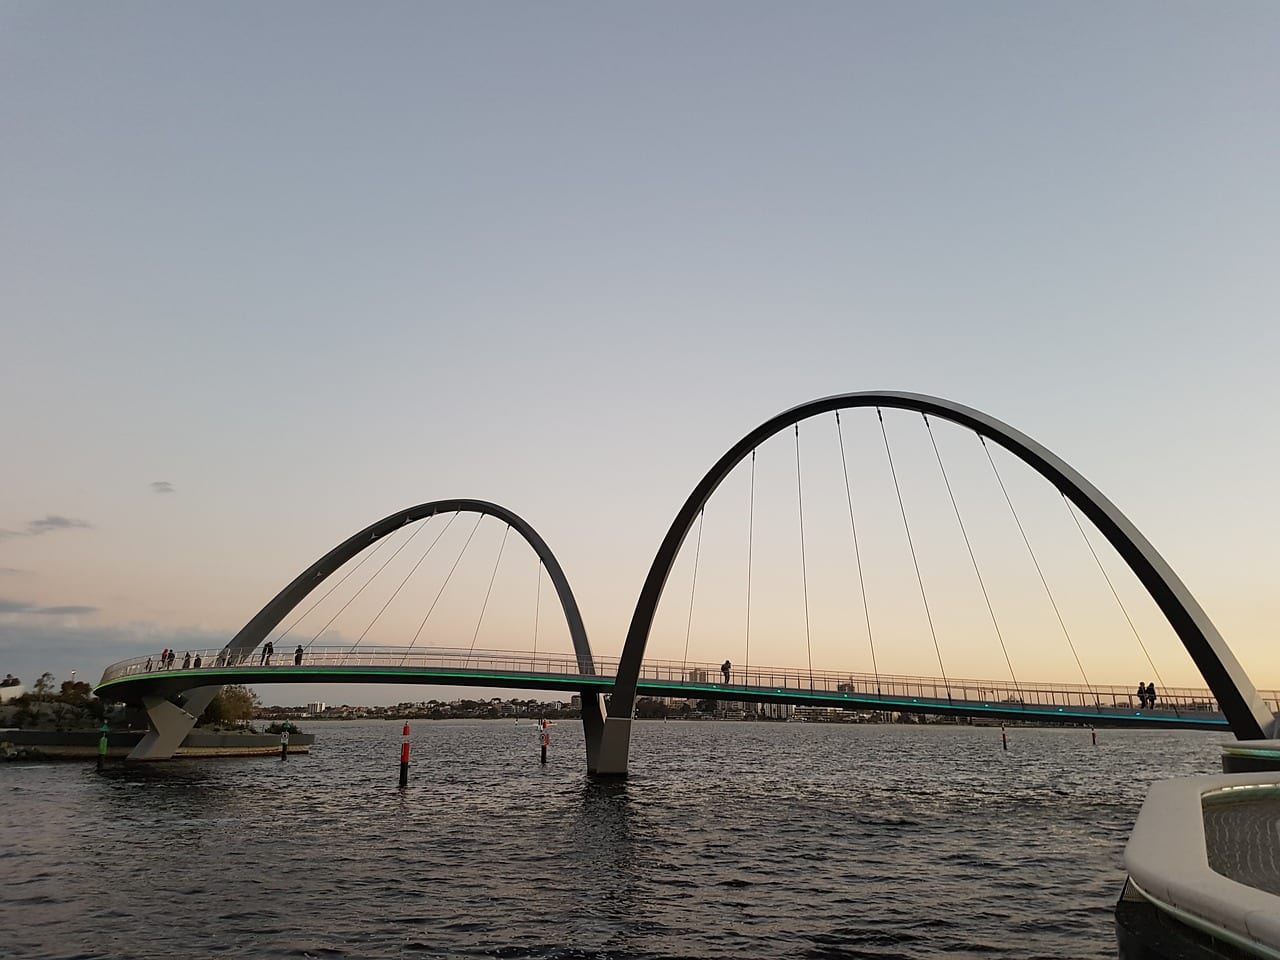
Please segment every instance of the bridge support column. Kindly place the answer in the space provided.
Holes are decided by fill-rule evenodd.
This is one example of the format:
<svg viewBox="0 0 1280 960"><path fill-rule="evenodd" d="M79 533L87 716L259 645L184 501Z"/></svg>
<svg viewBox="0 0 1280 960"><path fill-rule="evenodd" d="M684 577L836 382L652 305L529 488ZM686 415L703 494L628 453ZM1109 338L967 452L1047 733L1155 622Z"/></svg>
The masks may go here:
<svg viewBox="0 0 1280 960"><path fill-rule="evenodd" d="M162 696L147 696L142 699L150 721L150 729L129 755L129 760L170 760L198 719L221 688L217 685L192 689L184 692L185 703L181 708Z"/></svg>
<svg viewBox="0 0 1280 960"><path fill-rule="evenodd" d="M604 696L596 692L584 690L581 695L581 713L586 749L588 773L596 773L605 724L606 712Z"/></svg>
<svg viewBox="0 0 1280 960"><path fill-rule="evenodd" d="M632 718L608 716L604 721L595 767L589 771L597 775L607 777L626 777L628 770L629 749Z"/></svg>

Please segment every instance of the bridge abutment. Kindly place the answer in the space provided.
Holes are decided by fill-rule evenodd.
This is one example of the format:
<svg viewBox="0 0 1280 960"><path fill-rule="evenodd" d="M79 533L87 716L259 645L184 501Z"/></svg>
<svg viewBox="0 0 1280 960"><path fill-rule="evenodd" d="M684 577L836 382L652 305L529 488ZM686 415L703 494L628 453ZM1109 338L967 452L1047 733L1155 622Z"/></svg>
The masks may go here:
<svg viewBox="0 0 1280 960"><path fill-rule="evenodd" d="M143 705L148 715L151 728L129 755L129 760L166 760L171 758L219 690L220 686L207 686L184 691L185 704L181 708L165 698L156 696L143 696Z"/></svg>

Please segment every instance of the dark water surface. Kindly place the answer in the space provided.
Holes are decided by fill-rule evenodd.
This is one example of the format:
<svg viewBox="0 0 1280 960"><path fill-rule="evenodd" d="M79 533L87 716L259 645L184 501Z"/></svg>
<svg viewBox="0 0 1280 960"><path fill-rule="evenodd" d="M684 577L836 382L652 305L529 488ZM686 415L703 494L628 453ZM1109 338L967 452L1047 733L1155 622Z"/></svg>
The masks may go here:
<svg viewBox="0 0 1280 960"><path fill-rule="evenodd" d="M541 769L530 722L416 722L410 788L397 791L399 723L312 723L320 741L309 757L181 761L95 773L89 765L0 765L0 957L589 957L1114 958L1111 912L1123 882L1122 850L1150 781L1217 771L1222 734L1100 730L1097 748L1083 730L1010 730L1010 752L1002 753L998 728L638 722L626 785L600 786L585 780L581 727L569 722L554 727L550 765Z"/></svg>

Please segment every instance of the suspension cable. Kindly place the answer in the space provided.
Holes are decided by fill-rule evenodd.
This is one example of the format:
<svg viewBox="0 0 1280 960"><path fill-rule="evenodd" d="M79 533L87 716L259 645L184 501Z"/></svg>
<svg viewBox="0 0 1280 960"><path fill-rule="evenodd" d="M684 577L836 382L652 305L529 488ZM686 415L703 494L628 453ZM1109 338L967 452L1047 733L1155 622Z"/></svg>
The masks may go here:
<svg viewBox="0 0 1280 960"><path fill-rule="evenodd" d="M431 552L457 516L456 512L448 523L436 536L381 608L355 642L353 649L361 642L380 618L383 613Z"/></svg>
<svg viewBox="0 0 1280 960"><path fill-rule="evenodd" d="M838 409L835 414L846 492L847 502L855 551L855 558L858 575L873 669L876 680L877 695L881 696L882 692L874 646L863 568L861 563L859 543L856 530L856 523L852 505L851 492L840 415Z"/></svg>
<svg viewBox="0 0 1280 960"><path fill-rule="evenodd" d="M380 574L395 558L425 527L425 522L419 524L412 534L402 543L395 550L383 563L321 628L311 639L307 647L314 643L334 621Z"/></svg>
<svg viewBox="0 0 1280 960"><path fill-rule="evenodd" d="M686 637L682 665L682 681L687 674L687 655L691 631L691 626L696 588L697 573L700 553L700 547L705 506L699 512L699 522L692 577L691 589L686 630Z"/></svg>
<svg viewBox="0 0 1280 960"><path fill-rule="evenodd" d="M318 599L309 606L306 611L294 620L281 634L276 637L274 643L279 643L310 613L368 561L380 551L390 539L390 534L380 538L375 547L363 556L360 561L339 580L334 584ZM308 641L308 647L312 641Z"/></svg>
<svg viewBox="0 0 1280 960"><path fill-rule="evenodd" d="M807 588L807 569L804 531L803 508L799 438L799 423L795 423L795 438L798 506L800 539L802 567L802 580L804 599L806 637L806 645L808 656L810 687L810 693L814 690L813 668L811 647L809 602Z"/></svg>
<svg viewBox="0 0 1280 960"><path fill-rule="evenodd" d="M536 659L536 652L540 614L540 591L542 575L543 563L541 556L538 559L537 581L535 605L535 617L533 637L533 654Z"/></svg>
<svg viewBox="0 0 1280 960"><path fill-rule="evenodd" d="M952 696L942 659L939 645L926 594L925 588L907 518L905 507L897 477L881 409L877 407L877 414L897 496L909 546L926 615L948 699L951 703Z"/></svg>
<svg viewBox="0 0 1280 960"><path fill-rule="evenodd" d="M484 515L480 513L454 563L441 586L415 634L401 662L403 664L408 652L414 646L426 623L437 604L453 574L456 570L470 543Z"/></svg>
<svg viewBox="0 0 1280 960"><path fill-rule="evenodd" d="M1009 654L998 623L991 601L956 500L932 430L931 422L926 414L922 413L942 476L961 532L964 540L990 616L1017 694L1020 700L1025 701L1014 671Z"/></svg>
<svg viewBox="0 0 1280 960"><path fill-rule="evenodd" d="M749 668L752 574L753 543L754 503L754 479L756 452L753 448L751 459L749 497L749 531L746 612L745 645L745 661L743 674L744 680L748 676Z"/></svg>
<svg viewBox="0 0 1280 960"><path fill-rule="evenodd" d="M1048 598L1083 678L1086 686L1100 708L1100 699L1089 681L1063 618L1027 535L992 457L985 439L981 434L977 434L1003 494L1030 555Z"/></svg>
<svg viewBox="0 0 1280 960"><path fill-rule="evenodd" d="M1139 634L1134 623L1113 584L1085 531L1071 502L1063 492L1062 497L1073 520L1111 591L1144 655L1160 683L1161 688L1165 688L1165 683L1154 661ZM1179 714L1176 699L1172 705L1177 717Z"/></svg>
<svg viewBox="0 0 1280 960"><path fill-rule="evenodd" d="M469 663L469 658L474 648L491 593L492 589L511 527L509 522L505 529L498 553L487 589L468 654L466 663Z"/></svg>

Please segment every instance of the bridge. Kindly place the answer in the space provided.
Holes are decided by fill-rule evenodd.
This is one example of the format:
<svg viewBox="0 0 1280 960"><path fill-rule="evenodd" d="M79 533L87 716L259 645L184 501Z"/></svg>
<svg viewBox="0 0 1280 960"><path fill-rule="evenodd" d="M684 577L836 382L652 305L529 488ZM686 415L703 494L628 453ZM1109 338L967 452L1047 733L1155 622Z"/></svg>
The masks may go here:
<svg viewBox="0 0 1280 960"><path fill-rule="evenodd" d="M1099 726L1230 730L1209 689L1172 688L1162 692L1156 708L1139 704L1133 689L1118 686L1029 683L1013 685L1007 681L881 675L762 666L732 669L729 682L723 682L719 664L647 660L636 687L641 696L744 703L775 703L854 710L1028 722L1084 724ZM310 648L300 664L276 654L269 665L260 653L228 657L223 648L187 652L197 666L158 667L152 657L125 660L107 669L98 689L115 698L140 699L143 692L176 694L205 684L346 683L423 684L549 691L594 691L607 695L616 683L617 659L595 658L596 674L581 673L575 658L562 655L455 648ZM1272 707L1280 710L1280 690L1263 695Z"/></svg>
<svg viewBox="0 0 1280 960"><path fill-rule="evenodd" d="M1229 730L1244 741L1276 736L1276 698L1260 695L1201 606L1153 546L1101 492L1047 448L994 417L950 401L918 394L876 391L838 395L804 403L769 419L734 444L699 481L668 528L643 583L618 660L594 657L579 609L561 566L542 537L519 514L486 500L433 500L391 514L351 536L307 568L260 610L222 649L199 651L188 667L133 660L109 666L95 692L105 698L141 703L152 727L131 756L135 759L164 759L171 755L225 683L301 682L429 683L579 692L589 773L625 777L629 764L630 729L638 696L804 704L864 710L1113 725L1168 726ZM745 666L723 681L717 665L649 659L646 654L658 606L686 539L697 529L688 617L691 627L705 504L735 469L750 458L751 498L747 522L747 649L751 639L751 587L756 453L767 440L793 430L795 439L795 470L808 668ZM1165 618L1207 685L1207 690L1172 689L1161 678L1158 705L1137 704L1133 689L1092 683L989 447L1000 447L1050 483L1061 496L1157 677L1159 672L1076 513L1109 543ZM934 431L934 422L951 424L977 437L1084 681L1080 685L1020 682ZM1011 679L963 680L948 676L882 410L908 411L921 417ZM840 414L861 409L874 411L939 669L937 678L893 676L879 671ZM813 669L799 426L833 414L873 671L860 673ZM285 657L266 664L257 651L290 613L340 569L347 571L301 615L305 618L389 541L406 530L394 552L355 593L359 594L436 517L450 518L351 646L329 650L315 646L331 619L307 643L301 665ZM554 589L573 648L571 657L475 650L509 534L514 531L538 557L538 605L544 571ZM470 645L465 651L415 645L485 516L506 524ZM461 514L477 515L472 529L407 648L359 649L359 645Z"/></svg>

